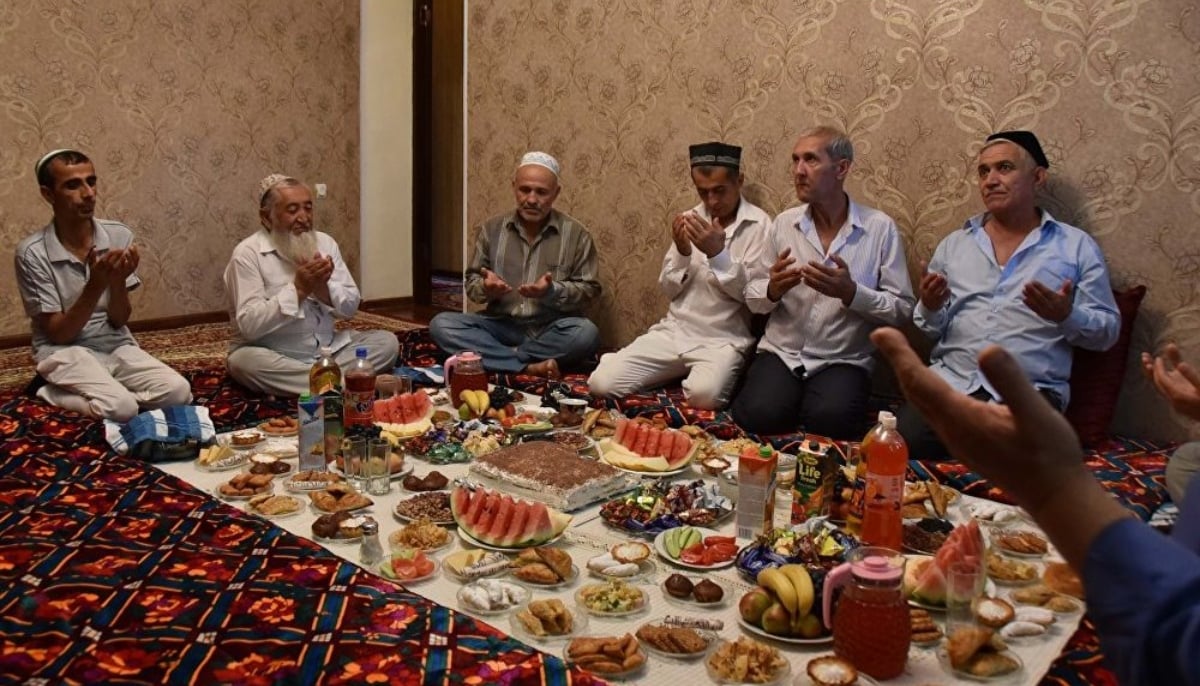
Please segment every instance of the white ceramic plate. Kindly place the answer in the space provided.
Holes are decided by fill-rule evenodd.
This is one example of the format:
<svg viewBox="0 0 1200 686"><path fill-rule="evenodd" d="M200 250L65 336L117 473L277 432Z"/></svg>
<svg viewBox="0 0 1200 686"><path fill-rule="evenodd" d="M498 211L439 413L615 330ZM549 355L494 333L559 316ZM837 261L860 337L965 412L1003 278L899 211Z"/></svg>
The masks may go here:
<svg viewBox="0 0 1200 686"><path fill-rule="evenodd" d="M810 678L806 672L798 674L792 683L793 686L821 686ZM856 686L879 686L880 682L862 672L858 672L857 681L854 682ZM805 671L807 668L807 663L805 663Z"/></svg>
<svg viewBox="0 0 1200 686"><path fill-rule="evenodd" d="M787 637L770 634L739 617L737 623L743 630L756 636L775 641L795 645L819 645L832 643L833 639L832 634L815 638Z"/></svg>
<svg viewBox="0 0 1200 686"><path fill-rule="evenodd" d="M589 575L600 579L609 580L621 580L632 583L639 580L652 577L657 568L654 562L649 559L639 561L637 572L628 576L617 576L604 574L598 571L588 568Z"/></svg>
<svg viewBox="0 0 1200 686"><path fill-rule="evenodd" d="M659 533L654 539L653 544L656 551L660 557L671 564L695 570L712 570L730 567L735 563L736 555L729 560L711 565L700 565L688 563L671 557L668 553L664 543L667 533L674 529L669 529ZM691 527L699 531L702 539L711 536L726 536L720 532L699 527Z"/></svg>
<svg viewBox="0 0 1200 686"><path fill-rule="evenodd" d="M564 535L562 533L546 541L533 545L514 547L505 547L497 546L480 541L464 531L459 527L457 531L460 538L466 543L472 546L488 550L500 552L512 552L540 546L549 545L559 540Z"/></svg>
<svg viewBox="0 0 1200 686"><path fill-rule="evenodd" d="M791 675L791 662L784 655L784 663L770 679L764 682L758 682L757 686L774 686L781 684L788 683ZM711 680L716 684L731 685L749 684L753 682L728 679L721 676L713 669L708 658L705 661L706 670Z"/></svg>
<svg viewBox="0 0 1200 686"><path fill-rule="evenodd" d="M326 510L318 507L315 502L310 501L309 505L312 512L317 515L330 514L334 514L338 512L359 512L368 509L374 505L373 502L354 508L335 510Z"/></svg>
<svg viewBox="0 0 1200 686"><path fill-rule="evenodd" d="M288 431L279 431L268 429L269 422L263 422L257 425L257 430L266 437L280 437L280 438L297 436L299 432L298 426Z"/></svg>
<svg viewBox="0 0 1200 686"><path fill-rule="evenodd" d="M442 544L428 548L422 548L401 543L392 544L391 535L390 533L387 540L389 548L393 550L400 547L419 548L428 554L444 550L450 547L454 544L454 538L448 535Z"/></svg>
<svg viewBox="0 0 1200 686"><path fill-rule="evenodd" d="M258 433L260 437L256 442L244 444L235 444L232 440L232 435L226 439L226 444L233 449L239 451L253 450L264 444L266 440L266 436L255 429L256 433Z"/></svg>
<svg viewBox="0 0 1200 686"><path fill-rule="evenodd" d="M270 494L274 493L274 483L272 482L267 488L258 492L248 495L228 495L221 492L220 486L214 487L213 493L217 498L225 501L234 502L247 501L251 498L259 495Z"/></svg>

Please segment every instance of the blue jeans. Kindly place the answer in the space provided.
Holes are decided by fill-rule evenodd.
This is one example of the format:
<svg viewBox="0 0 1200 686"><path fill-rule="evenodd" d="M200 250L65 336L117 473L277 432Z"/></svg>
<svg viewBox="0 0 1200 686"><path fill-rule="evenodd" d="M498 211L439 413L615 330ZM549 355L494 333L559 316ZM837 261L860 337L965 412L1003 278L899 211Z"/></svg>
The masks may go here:
<svg viewBox="0 0 1200 686"><path fill-rule="evenodd" d="M595 353L598 345L599 334L596 326L585 317L564 317L537 326L521 323L509 318L500 318L472 313L443 312L435 316L430 323L431 336L440 348L450 354L471 350L481 354L487 371L510 373L522 371L528 364L553 359L566 366L585 360Z"/></svg>

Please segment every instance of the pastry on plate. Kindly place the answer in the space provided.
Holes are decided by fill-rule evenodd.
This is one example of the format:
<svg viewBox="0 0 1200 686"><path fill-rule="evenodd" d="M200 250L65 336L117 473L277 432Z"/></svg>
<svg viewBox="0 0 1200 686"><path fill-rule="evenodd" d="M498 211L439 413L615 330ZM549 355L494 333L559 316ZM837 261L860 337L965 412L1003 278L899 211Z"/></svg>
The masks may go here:
<svg viewBox="0 0 1200 686"><path fill-rule="evenodd" d="M333 483L323 490L312 492L309 496L314 506L319 510L329 513L354 510L373 505L373 500L361 494L350 485L343 483Z"/></svg>

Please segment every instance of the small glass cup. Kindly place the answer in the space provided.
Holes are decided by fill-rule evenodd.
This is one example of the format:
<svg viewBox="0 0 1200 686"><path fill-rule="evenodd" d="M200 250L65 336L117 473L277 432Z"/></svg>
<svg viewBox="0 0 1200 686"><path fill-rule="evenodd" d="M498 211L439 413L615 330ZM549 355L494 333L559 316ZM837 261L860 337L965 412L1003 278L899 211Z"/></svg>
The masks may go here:
<svg viewBox="0 0 1200 686"><path fill-rule="evenodd" d="M375 392L378 399L388 399L401 393L400 386L400 377L390 374L381 374L376 377L375 384Z"/></svg>
<svg viewBox="0 0 1200 686"><path fill-rule="evenodd" d="M365 490L366 481L364 472L368 456L368 443L365 437L351 437L343 439L342 450L343 456L342 471L346 479L359 490Z"/></svg>
<svg viewBox="0 0 1200 686"><path fill-rule="evenodd" d="M983 595L987 577L985 565L981 561L969 562L960 561L950 564L946 574L947 635L951 636L956 628L975 626L977 622L974 610L977 602Z"/></svg>
<svg viewBox="0 0 1200 686"><path fill-rule="evenodd" d="M391 445L389 441L382 439L372 439L368 445L368 457L365 464L365 475L367 492L372 495L386 495L390 490L390 480L389 461L391 449Z"/></svg>

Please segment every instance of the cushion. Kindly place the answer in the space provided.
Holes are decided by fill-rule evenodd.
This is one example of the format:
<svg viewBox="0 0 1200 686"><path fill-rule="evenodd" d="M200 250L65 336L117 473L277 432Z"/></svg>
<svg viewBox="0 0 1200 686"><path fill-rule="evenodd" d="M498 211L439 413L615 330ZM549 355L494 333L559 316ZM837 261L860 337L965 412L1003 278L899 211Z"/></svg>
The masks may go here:
<svg viewBox="0 0 1200 686"><path fill-rule="evenodd" d="M1139 285L1124 291L1114 291L1114 297L1121 315L1121 322L1118 340L1109 350L1101 352L1076 348L1074 352L1070 388L1071 399L1065 415L1084 444L1091 444L1105 439L1112 421L1126 369L1134 324L1139 306L1146 293L1146 286Z"/></svg>

